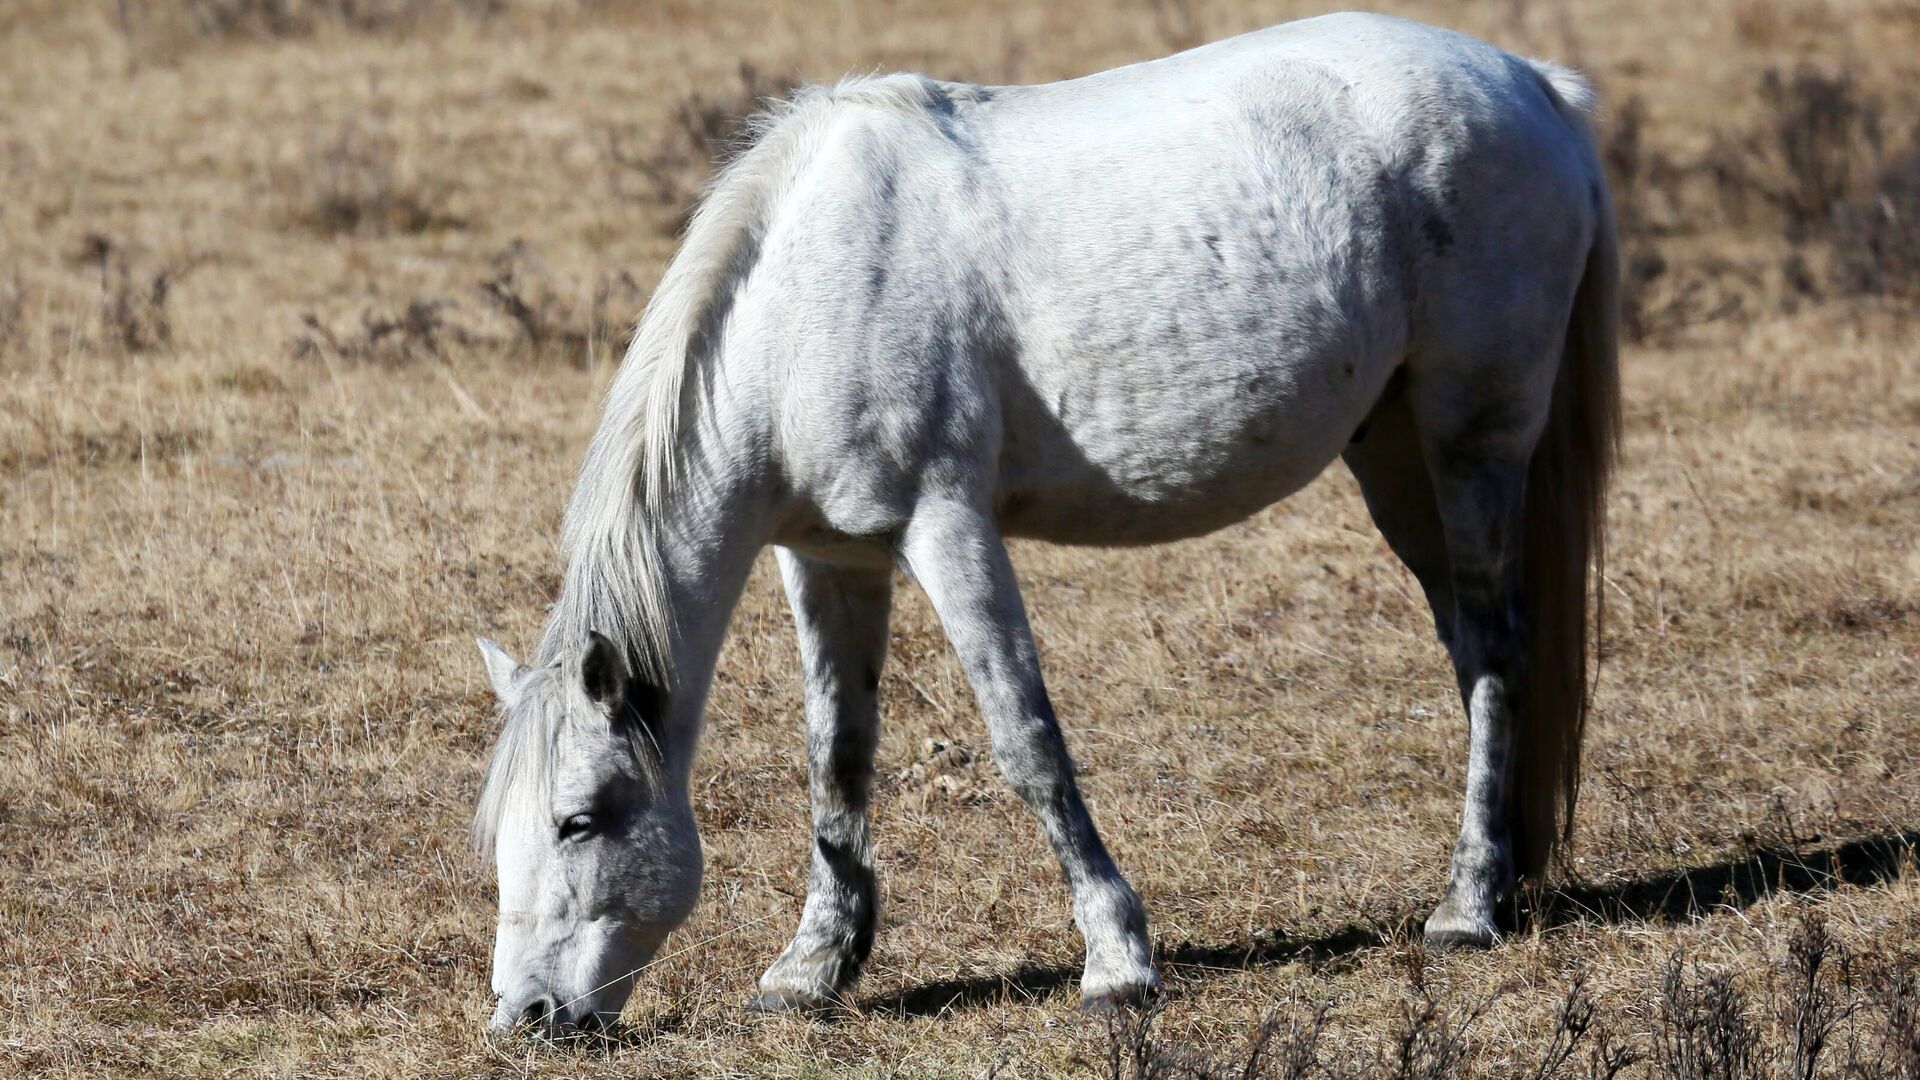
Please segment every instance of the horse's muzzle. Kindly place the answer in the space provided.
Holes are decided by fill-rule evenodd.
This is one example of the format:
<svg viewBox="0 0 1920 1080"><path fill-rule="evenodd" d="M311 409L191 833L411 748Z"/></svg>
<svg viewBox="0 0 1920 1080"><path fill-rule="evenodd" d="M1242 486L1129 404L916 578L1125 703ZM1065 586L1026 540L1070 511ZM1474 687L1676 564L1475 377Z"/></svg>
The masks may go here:
<svg viewBox="0 0 1920 1080"><path fill-rule="evenodd" d="M544 1041L555 1042L595 1035L605 1030L600 1014L590 1008L568 1010L567 1003L555 1001L551 996L541 995L516 1008L503 998L487 1028L488 1036L497 1039L524 1037Z"/></svg>

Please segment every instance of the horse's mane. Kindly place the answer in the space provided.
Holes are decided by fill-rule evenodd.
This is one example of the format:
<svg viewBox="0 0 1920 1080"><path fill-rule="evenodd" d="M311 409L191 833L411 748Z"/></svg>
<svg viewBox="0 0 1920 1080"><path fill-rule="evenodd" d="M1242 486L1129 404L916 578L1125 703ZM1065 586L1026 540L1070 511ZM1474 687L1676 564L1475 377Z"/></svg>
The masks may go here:
<svg viewBox="0 0 1920 1080"><path fill-rule="evenodd" d="M602 422L588 450L567 512L562 541L568 567L562 593L554 608L538 655L546 662L577 646L591 629L628 645L633 671L665 688L672 683L669 596L650 520L677 480L678 447L689 385L698 385L697 366L711 361L739 286L753 268L773 214L824 137L837 104L860 102L910 113L923 108L931 83L917 76L847 78L832 88L811 86L769 106L747 123L749 146L719 171L688 224L685 236L639 322L624 361L606 396Z"/></svg>
<svg viewBox="0 0 1920 1080"><path fill-rule="evenodd" d="M746 148L720 169L688 223L685 235L644 312L604 402L602 420L585 457L566 513L562 542L567 569L536 655L537 667L568 661L579 652L592 630L624 646L631 671L665 690L673 686L670 589L652 522L677 481L681 429L698 366L711 361L737 291L755 264L772 215L826 134L836 105L858 103L922 116L934 84L919 76L851 77L832 87L810 86L768 106L747 123ZM509 804L545 798L564 708L509 708L476 806L475 843L487 850Z"/></svg>

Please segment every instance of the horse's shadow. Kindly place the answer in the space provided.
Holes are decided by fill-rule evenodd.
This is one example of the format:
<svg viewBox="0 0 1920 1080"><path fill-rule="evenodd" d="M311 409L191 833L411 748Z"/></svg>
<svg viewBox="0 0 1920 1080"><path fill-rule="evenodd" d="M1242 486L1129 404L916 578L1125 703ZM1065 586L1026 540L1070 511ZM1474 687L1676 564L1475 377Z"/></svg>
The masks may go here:
<svg viewBox="0 0 1920 1080"><path fill-rule="evenodd" d="M1770 896L1821 893L1843 884L1864 885L1896 879L1920 842L1920 829L1870 837L1831 847L1796 851L1769 849L1711 865L1680 869L1606 886L1573 885L1548 891L1533 904L1532 925L1550 927L1584 922L1606 924L1684 920L1717 908L1743 908ZM1392 925L1348 926L1324 935L1295 937L1276 930L1247 941L1224 944L1183 943L1160 951L1161 966L1250 970L1297 962L1322 963L1381 946L1419 926L1416 915ZM1004 972L927 983L863 1001L864 1011L908 1017L933 1016L954 1009L1040 996L1073 983L1079 973L1076 967L1029 964Z"/></svg>

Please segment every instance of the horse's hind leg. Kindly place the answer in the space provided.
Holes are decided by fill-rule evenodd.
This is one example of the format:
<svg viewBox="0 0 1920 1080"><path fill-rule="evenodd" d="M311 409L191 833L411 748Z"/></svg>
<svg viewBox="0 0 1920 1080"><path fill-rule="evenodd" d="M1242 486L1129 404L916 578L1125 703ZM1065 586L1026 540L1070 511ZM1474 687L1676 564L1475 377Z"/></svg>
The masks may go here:
<svg viewBox="0 0 1920 1080"><path fill-rule="evenodd" d="M965 669L990 732L995 758L1009 783L1039 819L1069 883L1075 919L1088 949L1081 987L1084 1005L1101 1007L1138 1001L1156 992L1160 983L1153 969L1144 906L1112 861L1082 801L1063 739L1042 680L1032 637L1012 567L997 529L982 510L962 502L922 498L902 539L901 552L907 567L926 592Z"/></svg>
<svg viewBox="0 0 1920 1080"><path fill-rule="evenodd" d="M1464 807L1446 894L1424 927L1428 943L1440 946L1489 946L1499 934L1498 917L1517 887L1512 796L1519 711L1526 699L1527 653L1521 606L1519 551L1529 462L1548 408L1554 364L1502 361L1486 364L1439 365L1414 374L1408 389L1444 540L1453 613L1451 632L1443 632L1469 718L1469 756ZM1553 355L1544 346L1514 353L1519 357Z"/></svg>
<svg viewBox="0 0 1920 1080"><path fill-rule="evenodd" d="M831 1003L854 982L871 949L877 914L877 891L870 859L867 810L878 721L877 684L886 649L891 589L891 571L847 568L826 564L783 548L776 553L796 625L805 677L806 731L813 823L811 867L802 921L792 942L761 979L751 1007L764 1012L811 1008Z"/></svg>
<svg viewBox="0 0 1920 1080"><path fill-rule="evenodd" d="M1517 549L1527 465L1544 404L1535 389L1514 400L1487 400L1491 394L1513 391L1514 379L1479 378L1430 370L1400 379L1368 418L1364 436L1343 454L1360 485L1372 517L1392 549L1419 580L1431 606L1438 634L1451 655L1469 722L1469 758L1466 797L1446 895L1425 926L1429 941L1440 946L1490 944L1498 934L1498 916L1516 886L1511 805L1516 713L1522 699L1525 655L1519 613Z"/></svg>
<svg viewBox="0 0 1920 1080"><path fill-rule="evenodd" d="M1368 417L1363 438L1348 447L1343 456L1359 484L1370 514L1392 550L1417 578L1429 601L1438 635L1453 657L1469 714L1470 746L1468 793L1447 896L1426 926L1429 939L1440 945L1489 944L1496 934L1496 909L1512 888L1513 875L1501 797L1503 762L1512 755L1504 696L1491 694L1476 705L1472 688L1479 683L1488 654L1510 655L1500 618L1488 618L1489 609L1497 612L1504 601L1471 584L1472 626L1463 632L1455 600L1455 561L1449 558L1449 537L1459 537L1466 575L1479 583L1503 547L1489 531L1456 525L1449 533L1403 378Z"/></svg>
<svg viewBox="0 0 1920 1080"><path fill-rule="evenodd" d="M1402 374L1394 379L1365 422L1363 436L1348 446L1342 457L1358 482L1370 515L1391 549L1415 576L1427 597L1439 635L1444 643L1452 637L1454 614L1451 575L1441 517Z"/></svg>

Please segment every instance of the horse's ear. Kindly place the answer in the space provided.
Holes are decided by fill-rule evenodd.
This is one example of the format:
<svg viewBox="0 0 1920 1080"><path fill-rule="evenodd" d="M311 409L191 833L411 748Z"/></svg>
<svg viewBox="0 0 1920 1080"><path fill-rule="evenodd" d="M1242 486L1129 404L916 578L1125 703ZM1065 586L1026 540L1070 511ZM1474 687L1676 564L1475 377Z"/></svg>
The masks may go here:
<svg viewBox="0 0 1920 1080"><path fill-rule="evenodd" d="M635 677L627 663L625 653L609 639L591 630L581 665L582 682L589 698L607 710L615 731L624 731L634 742L636 753L651 753L656 763L665 762L660 728L666 705L666 693L647 679Z"/></svg>
<svg viewBox="0 0 1920 1080"><path fill-rule="evenodd" d="M609 639L596 631L589 631L587 643L581 665L581 676L587 696L597 704L612 710L624 702L631 677L622 650Z"/></svg>
<svg viewBox="0 0 1920 1080"><path fill-rule="evenodd" d="M518 697L518 684L527 669L511 656L498 643L486 638L479 638L475 640L483 657L489 680L496 696L502 704L511 707Z"/></svg>

